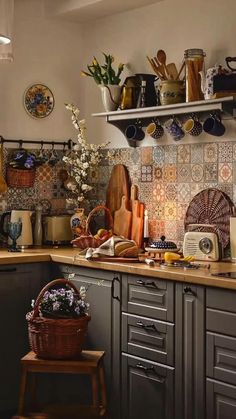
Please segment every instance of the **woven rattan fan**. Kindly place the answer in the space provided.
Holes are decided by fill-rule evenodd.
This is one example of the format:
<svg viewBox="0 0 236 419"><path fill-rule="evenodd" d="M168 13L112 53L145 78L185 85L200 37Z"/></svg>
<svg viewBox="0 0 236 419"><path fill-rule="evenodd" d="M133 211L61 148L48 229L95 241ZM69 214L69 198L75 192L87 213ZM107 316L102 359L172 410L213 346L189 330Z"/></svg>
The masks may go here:
<svg viewBox="0 0 236 419"><path fill-rule="evenodd" d="M211 225L210 231L214 231L218 234L219 240L223 248L227 246L229 242L230 226L230 217L234 215L235 209L234 205L228 195L221 191L217 189L213 188L209 188L202 191L195 196L190 203L186 212L185 221L185 231L190 231L190 224L206 224ZM199 231L204 231L204 227L199 226L194 230Z"/></svg>

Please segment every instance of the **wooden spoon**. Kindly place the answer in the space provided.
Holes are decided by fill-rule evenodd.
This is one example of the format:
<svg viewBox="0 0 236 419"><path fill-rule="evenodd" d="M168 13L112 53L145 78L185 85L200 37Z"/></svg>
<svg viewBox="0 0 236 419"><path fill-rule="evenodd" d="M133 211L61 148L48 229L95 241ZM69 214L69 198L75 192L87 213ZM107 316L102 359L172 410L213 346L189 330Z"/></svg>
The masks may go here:
<svg viewBox="0 0 236 419"><path fill-rule="evenodd" d="M8 188L7 185L7 184L3 176L3 170L2 172L3 168L3 143L1 143L0 152L0 193L2 194L6 192Z"/></svg>
<svg viewBox="0 0 236 419"><path fill-rule="evenodd" d="M157 53L157 59L161 65L163 65L167 78L168 79L170 79L171 78L166 65L166 54L164 50L158 50Z"/></svg>

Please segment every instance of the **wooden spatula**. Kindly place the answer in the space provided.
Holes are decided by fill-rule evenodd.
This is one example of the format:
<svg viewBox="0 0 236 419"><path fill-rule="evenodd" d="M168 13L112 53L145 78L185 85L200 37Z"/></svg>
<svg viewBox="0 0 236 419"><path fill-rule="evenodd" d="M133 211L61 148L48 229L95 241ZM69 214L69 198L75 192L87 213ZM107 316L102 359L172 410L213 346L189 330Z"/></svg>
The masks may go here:
<svg viewBox="0 0 236 419"><path fill-rule="evenodd" d="M123 197L122 195L121 205L120 209L114 212L114 234L125 237L125 238L130 239L131 235L132 217L132 212L128 209L129 207L129 199L124 195Z"/></svg>
<svg viewBox="0 0 236 419"><path fill-rule="evenodd" d="M1 142L0 153L0 193L2 194L6 192L8 188L7 185L7 184L3 176L3 145Z"/></svg>
<svg viewBox="0 0 236 419"><path fill-rule="evenodd" d="M171 78L171 79L176 80L178 79L178 72L175 64L173 63L169 63L168 65L167 63L167 67L166 65L169 74Z"/></svg>

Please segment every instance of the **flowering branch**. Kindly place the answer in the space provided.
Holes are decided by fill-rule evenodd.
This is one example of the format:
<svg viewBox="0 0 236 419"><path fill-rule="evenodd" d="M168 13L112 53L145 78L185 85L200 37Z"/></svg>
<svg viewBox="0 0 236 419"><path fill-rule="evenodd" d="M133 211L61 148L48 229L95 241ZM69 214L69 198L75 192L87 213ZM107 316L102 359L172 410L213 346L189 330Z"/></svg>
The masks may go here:
<svg viewBox="0 0 236 419"><path fill-rule="evenodd" d="M99 145L87 143L86 135L86 131L85 120L79 120L79 116L80 112L78 108L72 104L65 104L66 109L70 110L72 114L71 119L73 124L75 128L78 132L77 139L77 144L73 148L72 152L68 156L64 156L63 160L66 164L71 177L73 181L70 188L75 198L75 199L71 201L77 201L77 203L81 203L85 198L86 194L93 189L92 186L88 185L88 180L89 172L94 166L98 167L98 163L101 161L102 155L101 150L107 146L110 142L103 143Z"/></svg>

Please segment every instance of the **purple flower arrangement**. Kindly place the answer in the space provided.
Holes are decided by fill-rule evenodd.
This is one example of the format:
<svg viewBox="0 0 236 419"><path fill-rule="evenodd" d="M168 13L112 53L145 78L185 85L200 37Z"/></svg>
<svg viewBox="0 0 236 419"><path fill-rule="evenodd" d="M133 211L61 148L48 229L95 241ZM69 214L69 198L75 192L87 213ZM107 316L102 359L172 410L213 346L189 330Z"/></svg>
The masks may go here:
<svg viewBox="0 0 236 419"><path fill-rule="evenodd" d="M22 169L33 169L39 165L43 163L37 159L34 153L28 151L23 149L19 150L17 150L13 155L9 163L9 165L13 167L13 168Z"/></svg>
<svg viewBox="0 0 236 419"><path fill-rule="evenodd" d="M86 315L89 305L85 300L86 295L86 291L85 287L80 287L79 293L77 293L72 289L66 286L62 288L56 288L45 292L40 303L39 308L39 314L41 317L58 318L77 318ZM32 306L34 306L34 299L32 302Z"/></svg>

